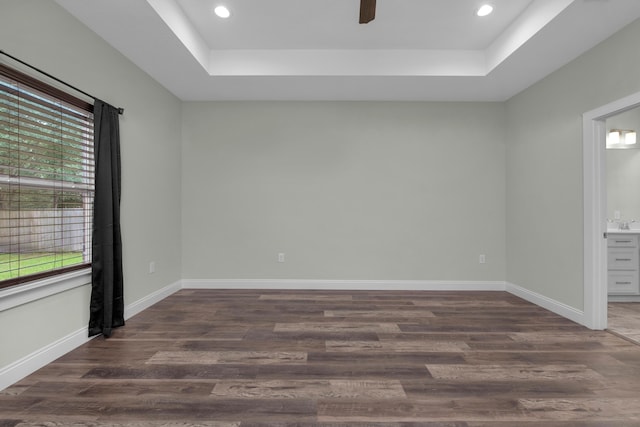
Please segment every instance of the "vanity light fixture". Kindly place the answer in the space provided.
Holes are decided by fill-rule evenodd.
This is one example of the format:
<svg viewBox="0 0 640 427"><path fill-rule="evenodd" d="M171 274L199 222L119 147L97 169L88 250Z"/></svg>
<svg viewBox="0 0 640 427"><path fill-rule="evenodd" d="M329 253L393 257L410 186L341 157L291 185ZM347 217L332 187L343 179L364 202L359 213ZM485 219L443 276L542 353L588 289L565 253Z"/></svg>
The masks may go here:
<svg viewBox="0 0 640 427"><path fill-rule="evenodd" d="M625 134L625 145L635 145L637 141L636 131L632 131Z"/></svg>
<svg viewBox="0 0 640 427"><path fill-rule="evenodd" d="M484 4L476 11L477 16L482 17L486 16L492 13L493 11L493 6L492 6L489 4Z"/></svg>
<svg viewBox="0 0 640 427"><path fill-rule="evenodd" d="M222 5L218 5L220 6L215 7L214 12L218 17L225 19L229 17L230 16L230 12L228 8Z"/></svg>
<svg viewBox="0 0 640 427"><path fill-rule="evenodd" d="M622 149L637 148L637 136L636 131L632 130L611 129L607 135L606 144L606 148L611 149Z"/></svg>

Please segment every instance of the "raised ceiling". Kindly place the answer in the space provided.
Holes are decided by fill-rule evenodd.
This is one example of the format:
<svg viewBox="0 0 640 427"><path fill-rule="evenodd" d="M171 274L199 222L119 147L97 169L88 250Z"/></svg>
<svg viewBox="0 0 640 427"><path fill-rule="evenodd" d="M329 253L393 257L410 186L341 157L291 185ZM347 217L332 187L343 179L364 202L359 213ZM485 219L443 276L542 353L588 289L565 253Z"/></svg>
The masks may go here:
<svg viewBox="0 0 640 427"><path fill-rule="evenodd" d="M586 51L640 16L640 0L489 0L495 13L481 19L474 14L482 0L377 0L376 20L364 25L358 24L359 0L55 0L128 58L182 100L426 100L449 101L503 101L516 94ZM223 3L231 10L231 17L225 20L216 17L212 8Z"/></svg>
<svg viewBox="0 0 640 427"><path fill-rule="evenodd" d="M319 0L315 1L295 0L231 0L227 2L233 17L227 20L216 18L211 12L213 4L222 3L200 0L175 0L210 49L448 49L474 50L487 48L533 1L529 0L498 0L495 15L489 18L479 19L475 14L478 2L466 0L381 0L377 3L376 19L367 25L358 25L359 0Z"/></svg>

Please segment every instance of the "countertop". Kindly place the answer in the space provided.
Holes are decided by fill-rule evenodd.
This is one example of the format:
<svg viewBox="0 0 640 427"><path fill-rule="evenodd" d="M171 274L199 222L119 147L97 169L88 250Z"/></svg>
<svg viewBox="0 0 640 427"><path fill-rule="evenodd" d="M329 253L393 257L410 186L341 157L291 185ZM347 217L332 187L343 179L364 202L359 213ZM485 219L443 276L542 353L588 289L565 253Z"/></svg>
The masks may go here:
<svg viewBox="0 0 640 427"><path fill-rule="evenodd" d="M613 229L607 229L607 233L610 234L640 234L640 229L621 230L617 228Z"/></svg>

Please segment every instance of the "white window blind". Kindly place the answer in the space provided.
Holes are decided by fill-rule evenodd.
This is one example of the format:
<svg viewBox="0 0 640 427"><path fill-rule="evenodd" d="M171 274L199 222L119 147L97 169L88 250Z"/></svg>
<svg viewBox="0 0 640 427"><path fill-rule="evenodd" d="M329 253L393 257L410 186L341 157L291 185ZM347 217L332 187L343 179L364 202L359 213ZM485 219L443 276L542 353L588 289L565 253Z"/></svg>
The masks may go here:
<svg viewBox="0 0 640 427"><path fill-rule="evenodd" d="M94 181L93 128L92 106L68 94L2 65L0 71L0 288L80 268L85 268L91 261L91 239Z"/></svg>

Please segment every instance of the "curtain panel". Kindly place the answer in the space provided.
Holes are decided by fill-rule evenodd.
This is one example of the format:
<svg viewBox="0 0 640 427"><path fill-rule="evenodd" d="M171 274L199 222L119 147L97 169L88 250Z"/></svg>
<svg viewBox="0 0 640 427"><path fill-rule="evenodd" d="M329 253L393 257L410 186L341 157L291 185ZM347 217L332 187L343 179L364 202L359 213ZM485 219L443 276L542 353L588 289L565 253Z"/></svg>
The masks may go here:
<svg viewBox="0 0 640 427"><path fill-rule="evenodd" d="M89 337L100 334L106 337L110 336L114 328L124 325L123 275L122 262L122 249L120 219L121 179L121 167L119 129L119 109L95 98L94 114L95 164L95 188L92 242L92 288L90 304Z"/></svg>

